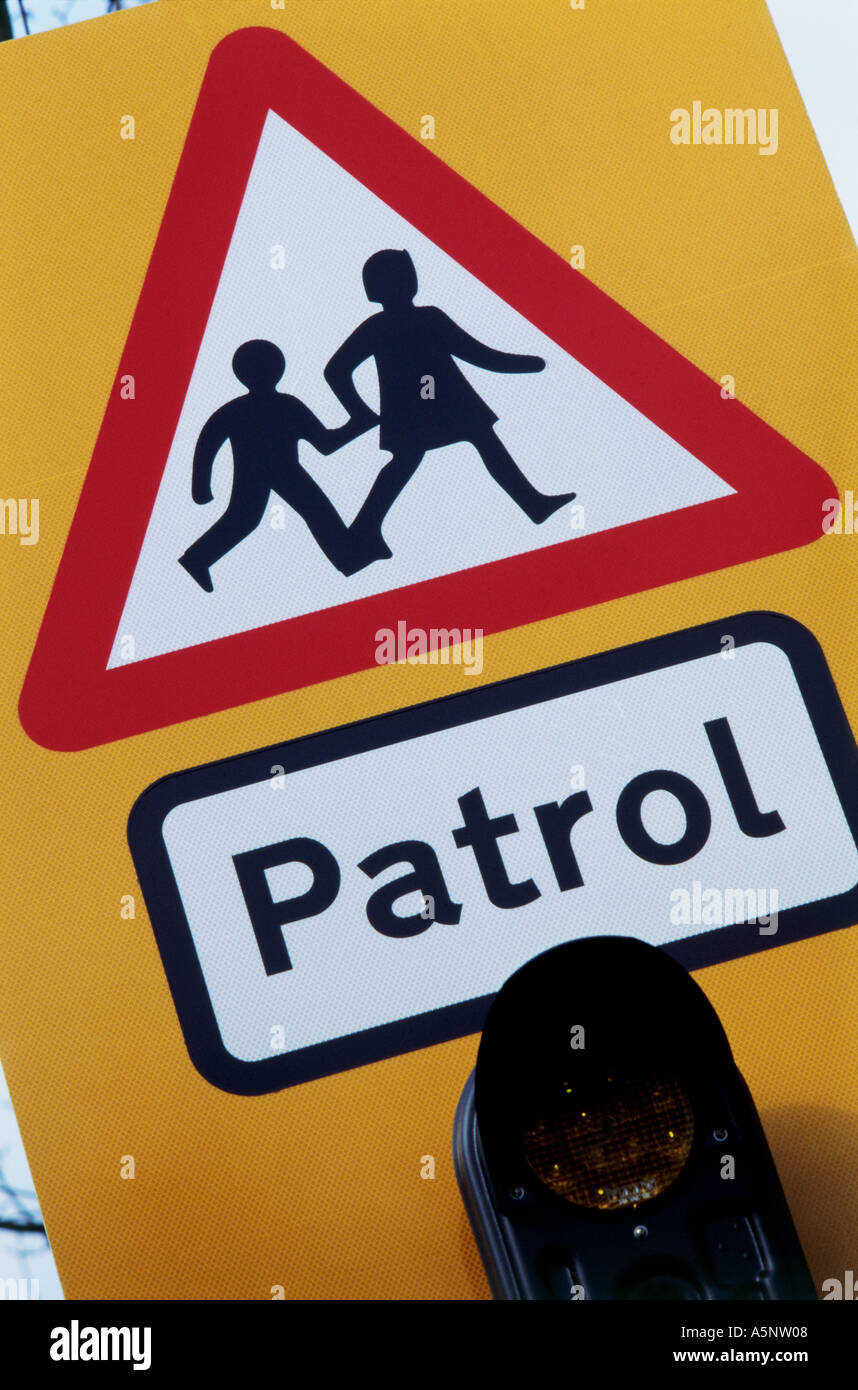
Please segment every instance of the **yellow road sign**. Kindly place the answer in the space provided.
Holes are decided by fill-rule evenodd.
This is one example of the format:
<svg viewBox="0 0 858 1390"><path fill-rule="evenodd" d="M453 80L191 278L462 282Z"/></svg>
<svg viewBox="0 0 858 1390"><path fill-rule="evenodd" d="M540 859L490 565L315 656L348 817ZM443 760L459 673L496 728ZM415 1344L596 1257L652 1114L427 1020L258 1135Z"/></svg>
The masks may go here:
<svg viewBox="0 0 858 1390"><path fill-rule="evenodd" d="M454 1110L477 1049L473 1031L251 1096L214 1085L193 1065L158 946L158 905L147 888L157 943L125 835L130 809L157 779L425 701L751 611L775 611L803 625L820 644L849 724L858 729L858 675L850 626L856 540L851 523L824 530L800 548L484 636L479 673L464 661L398 660L72 752L41 746L22 728L16 706L111 393L207 66L220 39L250 25L284 32L535 237L704 372L724 413L746 406L848 490L858 427L850 371L858 254L763 3L571 6L549 0L416 4L379 0L359 16L346 1L282 9L266 0L164 0L130 13L0 47L5 133L0 180L8 192L3 274L3 499L7 501L0 554L8 599L3 668L4 852L0 1051L66 1293L71 1297L250 1298L481 1298L489 1293L454 1179L450 1145ZM719 1012L764 1124L817 1286L854 1266L858 1209L850 1184L856 1158L858 933L847 925L701 967L698 978ZM594 710L621 772L626 739L620 704ZM774 486L758 495L758 528L775 527L793 499ZM724 140L727 110L765 112L743 144ZM396 834L372 819L372 786L354 812L367 821L367 855ZM809 786L822 769L778 748L779 773ZM806 889L808 900L834 895L846 850L825 864L831 878ZM185 331L180 299L163 310L165 338ZM54 672L57 691L75 688L64 645ZM558 795L535 785L524 810ZM454 928L438 921L414 943ZM142 392L125 404L145 412Z"/></svg>

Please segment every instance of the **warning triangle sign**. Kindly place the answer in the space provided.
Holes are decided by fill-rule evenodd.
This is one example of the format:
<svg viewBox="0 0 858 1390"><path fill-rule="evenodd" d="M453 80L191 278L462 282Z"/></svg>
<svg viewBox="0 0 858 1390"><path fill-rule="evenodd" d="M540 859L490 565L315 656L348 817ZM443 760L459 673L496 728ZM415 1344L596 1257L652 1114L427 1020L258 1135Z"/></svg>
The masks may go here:
<svg viewBox="0 0 858 1390"><path fill-rule="evenodd" d="M500 630L807 543L821 534L822 502L837 493L825 472L710 380L281 32L256 27L231 34L212 55L21 698L21 722L35 741L61 750L88 747L368 667L377 660L379 630Z"/></svg>
<svg viewBox="0 0 858 1390"><path fill-rule="evenodd" d="M446 575L730 494L730 487L281 117L269 110L112 650L111 668ZM210 593L175 561L226 509L230 496L252 486L237 471L255 461L234 456L254 437L231 439L217 455L211 500L202 510L192 499L190 465L202 428L218 409L244 391L231 369L237 345L260 339L281 346L287 362L279 390L299 398L321 421L347 420L323 374L334 353L367 319L366 337L377 332L383 351L387 316L399 369L414 333L415 376L404 402L412 432L427 418L442 427L450 383L440 380L431 314L383 315L367 300L361 268L384 248L406 249L418 279L417 303L436 307L479 342L538 357L546 363L540 372L491 371L460 358L458 367L477 396L498 418L493 428L525 481L512 474L513 498L490 474L473 442L458 440L433 448L384 516L383 535L392 554L345 575L299 514L274 490L264 489L248 519L254 531L239 540L229 532L217 548L236 543L212 565ZM304 440L299 460L345 521L356 518L391 449L381 449L377 424L327 457ZM555 498L574 490L577 500L536 523L521 505L531 494L527 486ZM378 413L380 376L391 374L367 358L355 368L356 389ZM286 438L272 475L290 466Z"/></svg>

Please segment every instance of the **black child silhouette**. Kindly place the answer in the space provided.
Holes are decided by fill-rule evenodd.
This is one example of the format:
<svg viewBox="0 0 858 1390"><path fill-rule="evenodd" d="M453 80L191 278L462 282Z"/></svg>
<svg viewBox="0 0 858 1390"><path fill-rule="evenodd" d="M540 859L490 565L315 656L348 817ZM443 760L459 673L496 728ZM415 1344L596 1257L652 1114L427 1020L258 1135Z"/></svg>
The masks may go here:
<svg viewBox="0 0 858 1390"><path fill-rule="evenodd" d="M362 401L359 417L335 429L327 429L298 398L275 389L286 368L285 356L274 343L255 339L241 345L233 356L232 370L248 391L215 411L201 431L194 453L191 496L199 504L212 502L211 477L215 456L228 439L233 454L233 485L228 507L218 521L184 553L179 562L207 593L213 590L209 568L255 530L263 518L273 490L302 517L331 564L348 575L389 551L363 541L347 527L323 491L298 461L298 441L303 438L327 456L367 430L377 419Z"/></svg>
<svg viewBox="0 0 858 1390"><path fill-rule="evenodd" d="M500 373L537 372L545 367L543 358L499 351L476 340L437 307L413 305L419 282L408 251L387 249L376 252L364 263L363 280L368 300L382 304L382 311L365 320L332 356L323 375L354 421L366 416L369 409L355 388L351 375L369 357L375 358L380 394L380 446L393 452L393 458L382 467L351 528L368 545L383 545L380 528L386 514L429 450L464 440L474 445L490 475L534 523L541 523L577 495L573 492L550 496L535 489L519 468L492 427L498 418L462 373L453 358Z"/></svg>

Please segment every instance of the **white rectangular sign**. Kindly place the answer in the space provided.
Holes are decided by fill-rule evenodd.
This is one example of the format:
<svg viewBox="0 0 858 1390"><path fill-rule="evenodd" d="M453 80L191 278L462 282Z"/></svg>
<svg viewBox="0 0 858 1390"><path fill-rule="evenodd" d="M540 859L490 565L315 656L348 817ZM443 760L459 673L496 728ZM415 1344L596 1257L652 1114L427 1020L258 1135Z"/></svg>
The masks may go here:
<svg viewBox="0 0 858 1390"><path fill-rule="evenodd" d="M147 790L131 813L130 842L191 1056L209 1081L239 1093L258 1093L479 1029L492 995L529 958L571 937L595 934L633 935L666 948L692 968L853 922L858 880L854 794L858 754L818 644L803 627L775 614L747 614L175 775Z"/></svg>

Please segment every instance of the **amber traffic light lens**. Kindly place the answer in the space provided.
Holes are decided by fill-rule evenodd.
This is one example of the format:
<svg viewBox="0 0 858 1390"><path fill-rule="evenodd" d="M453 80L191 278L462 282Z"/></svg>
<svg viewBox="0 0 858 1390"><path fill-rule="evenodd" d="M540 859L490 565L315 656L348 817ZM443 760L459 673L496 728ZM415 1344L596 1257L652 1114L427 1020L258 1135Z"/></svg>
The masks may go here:
<svg viewBox="0 0 858 1390"><path fill-rule="evenodd" d="M635 1207L667 1190L676 1180L688 1159L694 1136L694 1117L687 1094L677 1077L651 1074L627 1078L612 1072L586 1087L561 1082L556 1105L550 1105L550 1113L536 1119L524 1133L524 1153L527 1162L540 1181L556 1194L581 1207L610 1210Z"/></svg>

